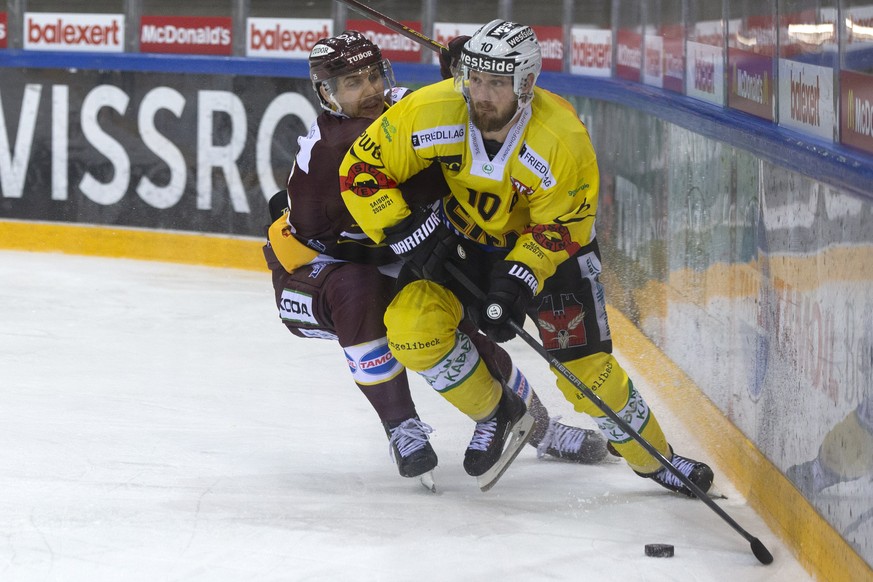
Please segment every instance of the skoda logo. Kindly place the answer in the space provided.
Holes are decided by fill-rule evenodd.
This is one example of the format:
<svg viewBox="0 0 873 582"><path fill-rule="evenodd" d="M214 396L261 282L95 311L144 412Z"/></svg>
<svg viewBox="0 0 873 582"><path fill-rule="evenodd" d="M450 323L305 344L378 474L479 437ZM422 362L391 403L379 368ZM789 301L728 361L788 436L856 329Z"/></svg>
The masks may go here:
<svg viewBox="0 0 873 582"><path fill-rule="evenodd" d="M494 168L492 164L486 163L487 164L483 164L482 168L484 173L489 174L491 174L494 170Z"/></svg>
<svg viewBox="0 0 873 582"><path fill-rule="evenodd" d="M503 313L503 308L498 304L494 303L489 305L486 309L486 314L489 319L494 320L499 320Z"/></svg>

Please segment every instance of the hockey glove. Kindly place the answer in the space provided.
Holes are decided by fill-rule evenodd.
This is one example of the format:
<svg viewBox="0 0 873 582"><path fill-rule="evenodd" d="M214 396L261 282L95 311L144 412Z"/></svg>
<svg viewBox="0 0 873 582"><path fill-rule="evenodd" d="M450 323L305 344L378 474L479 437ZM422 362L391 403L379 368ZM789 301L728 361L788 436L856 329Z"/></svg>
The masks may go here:
<svg viewBox="0 0 873 582"><path fill-rule="evenodd" d="M442 222L437 214L427 207L421 207L413 210L411 214L396 225L385 229L385 240L391 248L412 270L419 277L443 283L449 279L444 265L451 257L458 245L458 238Z"/></svg>
<svg viewBox="0 0 873 582"><path fill-rule="evenodd" d="M537 290L538 283L536 278L526 265L520 262L508 261L500 261L493 267L490 287L486 297L482 329L494 341L500 343L507 341L515 337L516 333L508 324L510 319L522 326L524 322L527 308Z"/></svg>
<svg viewBox="0 0 873 582"><path fill-rule="evenodd" d="M448 51L441 50L439 54L440 68L441 79L447 79L453 77L459 61L462 47L471 37L466 35L461 35L450 40L448 44Z"/></svg>

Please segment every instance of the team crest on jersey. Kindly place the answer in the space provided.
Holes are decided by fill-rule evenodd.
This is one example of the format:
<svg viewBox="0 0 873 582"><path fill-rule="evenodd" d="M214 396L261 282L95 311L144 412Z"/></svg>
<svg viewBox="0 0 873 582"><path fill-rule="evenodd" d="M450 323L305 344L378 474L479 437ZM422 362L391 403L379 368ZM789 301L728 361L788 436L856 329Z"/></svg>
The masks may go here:
<svg viewBox="0 0 873 582"><path fill-rule="evenodd" d="M534 241L542 247L552 252L566 251L571 256L575 254L582 246L572 240L569 230L564 226L556 224L544 224L542 225L537 225L531 229Z"/></svg>
<svg viewBox="0 0 873 582"><path fill-rule="evenodd" d="M370 197L376 194L379 190L396 187L397 183L384 174L376 167L365 162L357 162L350 167L346 175L342 180L342 186L343 190L350 190L360 197Z"/></svg>
<svg viewBox="0 0 873 582"><path fill-rule="evenodd" d="M517 178L510 176L510 181L514 192L520 195L528 196L528 197L534 193L534 190L517 179Z"/></svg>
<svg viewBox="0 0 873 582"><path fill-rule="evenodd" d="M585 313L582 303L572 294L562 294L559 296L560 306L552 303L550 307L545 302L538 314L538 325L540 329L544 347L548 350L558 350L587 345L587 334L584 321ZM551 301L557 299L552 295Z"/></svg>

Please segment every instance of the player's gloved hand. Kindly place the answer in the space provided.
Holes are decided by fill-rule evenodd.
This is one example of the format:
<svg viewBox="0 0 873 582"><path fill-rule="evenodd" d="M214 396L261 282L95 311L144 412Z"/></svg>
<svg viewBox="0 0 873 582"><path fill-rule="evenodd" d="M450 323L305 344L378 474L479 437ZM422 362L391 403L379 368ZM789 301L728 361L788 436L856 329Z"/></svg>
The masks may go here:
<svg viewBox="0 0 873 582"><path fill-rule="evenodd" d="M399 223L384 230L385 241L391 248L419 277L443 283L449 279L444 265L456 251L459 238L447 228L433 210L427 207L420 207L413 210L411 214Z"/></svg>
<svg viewBox="0 0 873 582"><path fill-rule="evenodd" d="M440 65L440 73L443 80L454 77L454 71L457 67L463 45L472 37L466 35L462 35L452 39L448 44L448 51L440 51L439 55Z"/></svg>
<svg viewBox="0 0 873 582"><path fill-rule="evenodd" d="M516 334L508 323L510 319L523 326L527 308L537 290L538 284L537 279L527 266L522 263L513 261L501 261L496 263L492 271L491 281L485 303L482 321L482 330L495 342L501 343L512 339Z"/></svg>

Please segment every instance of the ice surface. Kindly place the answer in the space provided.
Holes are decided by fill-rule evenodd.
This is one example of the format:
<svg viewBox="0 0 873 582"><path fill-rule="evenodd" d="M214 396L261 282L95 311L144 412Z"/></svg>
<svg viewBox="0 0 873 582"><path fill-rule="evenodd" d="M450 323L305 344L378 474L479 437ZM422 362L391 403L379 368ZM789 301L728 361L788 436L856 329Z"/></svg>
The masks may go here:
<svg viewBox="0 0 873 582"><path fill-rule="evenodd" d="M634 474L614 458L592 467L538 459L528 446L493 490L482 494L460 464L474 425L415 377L411 383L421 417L436 429L432 442L441 460L435 475L439 492L432 495L415 480L398 477L381 424L352 382L339 347L330 341L298 339L277 321L268 274L124 260L7 251L0 254L0 581L391 581L518 580L683 581L799 581L811 578L716 469L717 487L730 498L718 503L772 551L776 561L768 568L756 562L748 543L704 504L671 494ZM562 414L565 422L595 427L588 418L574 413L555 388L545 363L518 339L508 347L553 414ZM635 382L653 406L678 453L698 458L701 449L636 375ZM644 557L645 543L673 543L674 559Z"/></svg>

